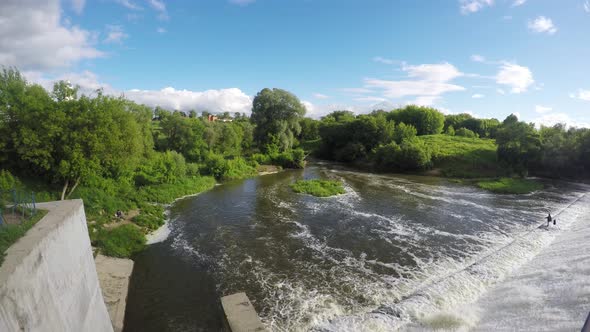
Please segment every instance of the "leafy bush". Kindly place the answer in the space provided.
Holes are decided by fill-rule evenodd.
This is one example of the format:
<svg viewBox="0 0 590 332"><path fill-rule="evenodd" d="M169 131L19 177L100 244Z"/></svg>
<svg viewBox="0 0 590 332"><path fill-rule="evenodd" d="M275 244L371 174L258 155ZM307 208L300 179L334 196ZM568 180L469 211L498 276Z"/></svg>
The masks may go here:
<svg viewBox="0 0 590 332"><path fill-rule="evenodd" d="M422 170L428 168L431 163L431 155L430 151L422 141L415 139L413 140L404 141L401 145L398 145L394 142L378 148L375 153L375 163L378 169L383 171L404 170Z"/></svg>
<svg viewBox="0 0 590 332"><path fill-rule="evenodd" d="M471 138L477 138L479 137L477 134L470 130L465 128L460 128L455 131L455 135L458 136L466 137Z"/></svg>
<svg viewBox="0 0 590 332"><path fill-rule="evenodd" d="M448 126L445 132L445 134L449 135L450 136L455 136L456 134L454 127L451 125L449 126Z"/></svg>
<svg viewBox="0 0 590 332"><path fill-rule="evenodd" d="M7 170L2 169L1 171L0 169L0 190L9 190L14 188L20 183L16 177L15 177Z"/></svg>
<svg viewBox="0 0 590 332"><path fill-rule="evenodd" d="M293 190L298 193L304 193L319 197L326 197L346 193L341 182L333 180L327 180L313 179L311 180L299 180L294 183L290 185Z"/></svg>
<svg viewBox="0 0 590 332"><path fill-rule="evenodd" d="M348 142L343 148L339 149L334 152L334 156L335 160L345 162L349 162L364 158L366 157L366 152L365 147L363 144L356 142Z"/></svg>
<svg viewBox="0 0 590 332"><path fill-rule="evenodd" d="M395 126L394 136L394 140L397 144L401 144L404 141L413 139L417 135L417 131L415 127L411 125L406 125L405 123L401 122Z"/></svg>
<svg viewBox="0 0 590 332"><path fill-rule="evenodd" d="M102 252L106 255L114 257L126 258L144 249L146 242L146 238L142 231L136 226L132 224L126 224L108 231L103 230L98 237L98 245L102 248Z"/></svg>

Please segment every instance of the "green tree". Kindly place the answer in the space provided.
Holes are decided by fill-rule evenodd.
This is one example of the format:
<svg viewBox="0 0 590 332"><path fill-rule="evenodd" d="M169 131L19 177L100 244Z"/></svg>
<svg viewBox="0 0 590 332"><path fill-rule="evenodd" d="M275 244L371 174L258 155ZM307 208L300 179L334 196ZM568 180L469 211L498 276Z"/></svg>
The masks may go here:
<svg viewBox="0 0 590 332"><path fill-rule="evenodd" d="M396 123L404 122L405 124L415 126L418 135L440 134L443 130L445 118L442 113L433 108L413 105L409 105L404 108L395 110L388 114L388 119L392 120Z"/></svg>
<svg viewBox="0 0 590 332"><path fill-rule="evenodd" d="M273 137L277 137L280 150L284 151L292 148L294 144L296 136L300 133L301 129L299 121L305 114L305 108L296 96L284 90L278 89L272 89L265 88L258 93L254 99L252 111L251 120L256 126L254 133L254 139L262 149L266 149L266 145L272 142Z"/></svg>
<svg viewBox="0 0 590 332"><path fill-rule="evenodd" d="M394 137L394 139L397 144L401 144L403 141L412 139L417 136L417 132L416 128L411 125L406 125L405 123L401 122L395 126Z"/></svg>
<svg viewBox="0 0 590 332"><path fill-rule="evenodd" d="M498 145L497 154L499 160L505 163L521 176L526 176L528 172L529 166L532 163L538 158L541 147L539 135L535 129L533 124L528 124L523 122L519 122L515 115L511 115L504 120L503 124L497 133L496 142Z"/></svg>

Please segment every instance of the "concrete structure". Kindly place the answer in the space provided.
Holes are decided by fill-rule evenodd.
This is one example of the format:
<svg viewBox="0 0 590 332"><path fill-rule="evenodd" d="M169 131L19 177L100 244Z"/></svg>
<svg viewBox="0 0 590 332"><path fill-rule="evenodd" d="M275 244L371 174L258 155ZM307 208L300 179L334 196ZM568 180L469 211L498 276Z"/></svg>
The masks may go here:
<svg viewBox="0 0 590 332"><path fill-rule="evenodd" d="M226 296L221 298L221 301L227 321L232 332L261 332L266 330L259 318L254 308L245 293L237 293L232 295Z"/></svg>
<svg viewBox="0 0 590 332"><path fill-rule="evenodd" d="M130 278L133 270L133 261L129 259L125 259L109 257L104 256L99 254L95 259L97 273L102 292L113 327L115 332L119 332L123 331L125 310Z"/></svg>
<svg viewBox="0 0 590 332"><path fill-rule="evenodd" d="M109 332L113 330L100 288L88 234L83 204L81 200L39 203L38 208L48 210L48 214L11 247L7 251L6 259L0 268L0 331L39 331L82 332L86 331Z"/></svg>

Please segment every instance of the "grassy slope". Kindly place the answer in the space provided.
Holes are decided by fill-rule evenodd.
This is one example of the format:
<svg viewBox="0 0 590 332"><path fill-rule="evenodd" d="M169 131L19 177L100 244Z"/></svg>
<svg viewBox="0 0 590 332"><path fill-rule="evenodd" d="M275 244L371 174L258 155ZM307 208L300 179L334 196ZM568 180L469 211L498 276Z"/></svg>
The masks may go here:
<svg viewBox="0 0 590 332"><path fill-rule="evenodd" d="M346 193L341 182L333 180L327 180L313 179L311 180L299 180L292 184L291 183L291 187L295 192L300 193L304 193L319 197L327 197L331 196Z"/></svg>
<svg viewBox="0 0 590 332"><path fill-rule="evenodd" d="M443 175L450 177L475 178L500 176L506 173L498 164L496 156L496 148L495 141L490 139L470 138L455 136L441 135L427 135L417 137L421 140L431 149L434 165L434 167L440 169Z"/></svg>

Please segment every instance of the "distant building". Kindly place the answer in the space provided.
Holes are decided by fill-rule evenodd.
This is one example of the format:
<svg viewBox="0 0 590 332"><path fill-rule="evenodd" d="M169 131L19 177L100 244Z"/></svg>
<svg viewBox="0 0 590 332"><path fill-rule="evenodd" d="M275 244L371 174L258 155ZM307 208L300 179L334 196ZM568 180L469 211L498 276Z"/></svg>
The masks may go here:
<svg viewBox="0 0 590 332"><path fill-rule="evenodd" d="M210 122L214 122L218 120L218 117L210 114L208 116L208 121Z"/></svg>

